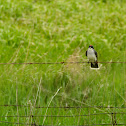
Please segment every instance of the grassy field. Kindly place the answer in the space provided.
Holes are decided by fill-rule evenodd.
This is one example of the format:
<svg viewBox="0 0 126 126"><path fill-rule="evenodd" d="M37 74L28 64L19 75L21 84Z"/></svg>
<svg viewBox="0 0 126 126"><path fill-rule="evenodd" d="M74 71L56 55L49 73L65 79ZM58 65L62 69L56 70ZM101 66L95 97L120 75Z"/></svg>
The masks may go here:
<svg viewBox="0 0 126 126"><path fill-rule="evenodd" d="M98 60L107 62L112 61L119 61L126 62L126 0L47 0L0 0L0 63L7 63L14 62L18 63L29 62L59 62L63 61L70 62L88 61L85 55L85 52L90 44L92 44L98 53ZM111 124L112 122L112 112L126 113L126 108L122 109L118 108L101 108L95 107L89 108L92 106L103 106L107 107L111 106L116 107L126 107L126 64L116 63L113 64L99 63L100 69L96 70L90 69L90 64L64 64L18 65L0 65L0 125L5 126L11 126L18 125L12 123L21 123L20 125L32 124L41 125L81 125L104 124ZM116 120L117 124L126 124L126 114L116 114ZM4 105L18 105L16 104L24 106L1 106ZM35 106L43 106L46 108L35 108ZM50 107L69 107L67 108L48 108ZM68 108L71 107L75 107L80 106L79 108ZM101 114L103 113L109 113L107 114ZM3 123L5 122L11 122L9 123ZM44 115L48 117L43 117Z"/></svg>

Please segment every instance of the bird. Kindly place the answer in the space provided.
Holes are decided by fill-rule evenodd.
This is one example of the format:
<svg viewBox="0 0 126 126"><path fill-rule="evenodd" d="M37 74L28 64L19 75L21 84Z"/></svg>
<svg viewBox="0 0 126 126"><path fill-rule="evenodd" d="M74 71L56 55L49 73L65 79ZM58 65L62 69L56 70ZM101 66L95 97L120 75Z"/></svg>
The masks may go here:
<svg viewBox="0 0 126 126"><path fill-rule="evenodd" d="M91 45L89 45L89 47L87 51L86 50L86 55L89 60L88 63L91 62L91 68L98 68L98 56L96 51L95 51L93 46Z"/></svg>

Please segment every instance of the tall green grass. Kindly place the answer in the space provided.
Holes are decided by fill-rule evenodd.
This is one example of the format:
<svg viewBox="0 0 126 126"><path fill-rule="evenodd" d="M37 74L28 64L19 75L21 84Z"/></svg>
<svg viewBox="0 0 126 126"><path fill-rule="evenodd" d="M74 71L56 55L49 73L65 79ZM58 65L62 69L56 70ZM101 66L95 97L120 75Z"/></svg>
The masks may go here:
<svg viewBox="0 0 126 126"><path fill-rule="evenodd" d="M126 29L125 31L126 23L125 17L126 10L125 8L126 4L125 0L69 0L71 1L63 0L41 0L18 0L20 1L12 0L3 1L1 0L0 3L0 63L11 62L54 62L69 61L67 62L76 61L74 62L83 61L87 61L85 54L85 52L90 44L92 44L98 53L98 61L121 61L126 62ZM38 125L78 125L110 123L112 122L112 117L108 114L90 115L90 114L101 113L122 112L126 112L126 109L90 108L60 108L62 109L54 108L34 108L34 106L64 106L68 107L77 106L89 106L87 107L96 106L105 106L122 107L126 106L126 84L125 82L126 68L125 64L116 63L114 64L99 64L100 68L99 70L94 70L90 69L90 64L66 64L50 65L46 64L42 65L0 65L0 105L13 105L17 104L22 105L27 105L30 107L16 107L12 106L10 107L0 106L0 122L1 121L27 123L35 123ZM125 123L126 114L117 114L116 117L117 124L121 123ZM73 117L46 117L44 122L44 117L39 117L43 115L69 116ZM29 116L33 115L33 117L1 117L2 116L10 116ZM10 126L15 124L0 123L3 126ZM91 116L74 116L76 115L89 115ZM59 93L55 94L59 88ZM35 114L38 117L34 117Z"/></svg>

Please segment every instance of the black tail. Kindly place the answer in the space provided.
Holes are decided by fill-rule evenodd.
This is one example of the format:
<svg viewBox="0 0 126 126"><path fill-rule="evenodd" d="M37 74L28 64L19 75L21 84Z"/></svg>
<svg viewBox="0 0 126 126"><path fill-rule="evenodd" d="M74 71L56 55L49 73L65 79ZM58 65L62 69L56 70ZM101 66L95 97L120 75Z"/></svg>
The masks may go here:
<svg viewBox="0 0 126 126"><path fill-rule="evenodd" d="M98 63L96 62L97 63L92 63L91 61L91 68L98 68Z"/></svg>

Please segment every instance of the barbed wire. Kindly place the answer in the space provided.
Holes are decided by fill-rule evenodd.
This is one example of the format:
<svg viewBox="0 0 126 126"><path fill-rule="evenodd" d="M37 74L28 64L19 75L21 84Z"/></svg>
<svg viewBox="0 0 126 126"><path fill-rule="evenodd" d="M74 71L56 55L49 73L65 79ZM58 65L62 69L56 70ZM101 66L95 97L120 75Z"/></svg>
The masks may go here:
<svg viewBox="0 0 126 126"><path fill-rule="evenodd" d="M0 121L0 123L6 123L11 124L15 124L19 125L17 124L24 125L37 126L44 126L42 125L38 125L35 123L30 123L32 124L28 123L22 123L10 122L4 121ZM62 126L93 126L96 125L94 126L99 125L113 125L113 123L107 123L109 124L106 123L104 124L93 124L79 125L59 125ZM121 124L120 122L119 124L116 125L124 125L122 126L126 125L125 123ZM43 125L46 126L58 126L56 125Z"/></svg>
<svg viewBox="0 0 126 126"><path fill-rule="evenodd" d="M5 118L6 117L7 118L8 117L12 118L10 117L22 117L20 118L33 117L31 118L36 117L69 117L67 118L72 117L80 117L89 116L98 115L102 115L111 114L109 115L116 114L126 114L126 112L109 112L107 113L95 113L91 114L79 115L22 115L18 116L12 115L4 116L0 116L1 118Z"/></svg>
<svg viewBox="0 0 126 126"><path fill-rule="evenodd" d="M49 106L48 108L51 108L49 109L54 108L56 108L61 109L59 108L64 109L70 109L74 108L72 109L77 108L75 109L82 108L102 108L115 109L113 108L122 109L126 109L126 106L121 107L119 106L115 107L111 106ZM12 107L10 106L17 107L17 106L20 107L31 107L30 105L16 105L12 104L14 105L10 105L4 104L6 105L0 105L0 107ZM35 108L46 108L48 107L44 106L38 106L40 105L36 106L31 106Z"/></svg>
<svg viewBox="0 0 126 126"><path fill-rule="evenodd" d="M104 115L109 114L107 115L120 114L126 114L126 112L113 112L115 113L110 112L107 112L103 113L96 113L81 115L19 115L15 116L17 115L0 116L0 118L6 118L17 117L24 118L33 117L31 118L36 117L52 117L50 118L57 117L61 118L68 117L66 118L77 117L91 116L96 115ZM40 109L38 108L47 108L45 109L49 108L52 109L50 108L57 109L71 109L88 108L97 108L106 109L104 108L109 109L126 109L126 106L121 107L121 106L114 107L112 106L57 106L59 107L55 106L51 106L49 107L43 106L37 105L39 106L33 106L32 107L36 108ZM62 61L64 62L37 62L21 63L0 63L0 65L17 65L15 64L24 65L22 64L26 65L37 64L39 65L40 64L53 64L51 65L56 64L77 64L90 63L88 62L66 62ZM11 124L22 125L39 126L44 126L42 125L38 125L34 123L24 123L14 122L0 121L0 123L6 123ZM0 105L0 107L31 107L31 106L27 105L10 105L4 104L6 105ZM80 125L83 126L91 126L96 125L94 126L99 125L113 125L113 123L107 123L109 124L103 123L105 124L92 124ZM126 62L121 62L123 61L117 62L118 61L114 61L112 62L97 62L100 63L108 63L108 64L112 63L116 63L125 64ZM55 125L43 125L46 126L57 126ZM76 125L64 125L67 126L78 126ZM119 125L126 125L126 124L122 123L124 124L119 123L121 124L116 124Z"/></svg>
<svg viewBox="0 0 126 126"><path fill-rule="evenodd" d="M20 64L18 65L26 64L24 65L37 64L78 64L89 63L91 62L67 62L61 61L63 62L35 62L21 63L0 63L0 65L11 65L11 64L15 65L18 64L16 65ZM105 61L101 62L96 62L99 63L121 63L119 64L124 63L125 65L126 62L120 61L119 62L117 61L108 62L107 60L107 62Z"/></svg>

